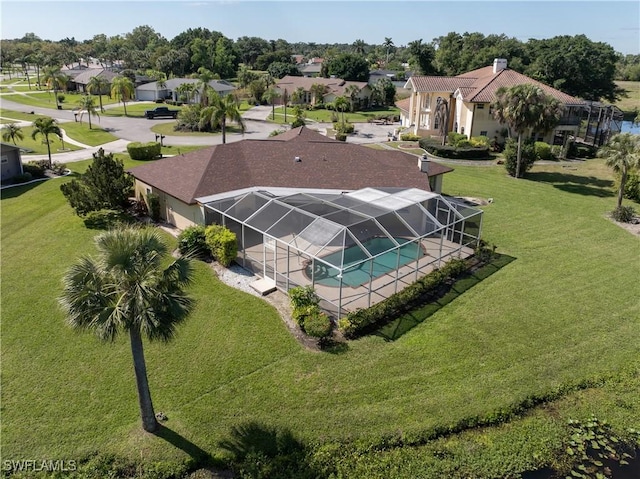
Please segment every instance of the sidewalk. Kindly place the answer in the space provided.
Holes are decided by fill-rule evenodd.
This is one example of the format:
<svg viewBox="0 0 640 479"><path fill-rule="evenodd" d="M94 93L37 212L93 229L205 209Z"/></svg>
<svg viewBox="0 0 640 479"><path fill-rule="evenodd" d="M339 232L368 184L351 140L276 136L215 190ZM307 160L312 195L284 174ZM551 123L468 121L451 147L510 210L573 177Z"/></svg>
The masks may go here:
<svg viewBox="0 0 640 479"><path fill-rule="evenodd" d="M126 151L126 147L129 141L121 139L96 147L92 147L84 145L86 148L81 150L58 153L51 154L52 162L67 163L76 162L91 159L93 153L97 152L101 148L107 153L120 153ZM24 162L44 160L48 160L48 155L22 155L22 161Z"/></svg>

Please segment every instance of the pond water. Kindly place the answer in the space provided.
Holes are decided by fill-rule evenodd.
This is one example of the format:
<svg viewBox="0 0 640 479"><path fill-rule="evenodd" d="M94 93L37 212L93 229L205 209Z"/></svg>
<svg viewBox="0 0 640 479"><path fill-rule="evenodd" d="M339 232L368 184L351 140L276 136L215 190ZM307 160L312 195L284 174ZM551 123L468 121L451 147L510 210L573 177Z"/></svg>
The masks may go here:
<svg viewBox="0 0 640 479"><path fill-rule="evenodd" d="M629 132L635 134L640 134L640 124L638 124L634 125L632 121L624 121L622 122L621 131L622 133Z"/></svg>

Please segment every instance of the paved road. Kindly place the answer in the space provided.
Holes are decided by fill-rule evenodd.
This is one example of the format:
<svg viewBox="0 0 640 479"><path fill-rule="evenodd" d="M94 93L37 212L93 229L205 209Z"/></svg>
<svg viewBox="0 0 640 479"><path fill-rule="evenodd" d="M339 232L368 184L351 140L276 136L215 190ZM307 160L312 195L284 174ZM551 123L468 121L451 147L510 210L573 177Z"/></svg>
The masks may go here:
<svg viewBox="0 0 640 479"><path fill-rule="evenodd" d="M151 131L152 127L160 123L170 123L176 120L168 119L149 120L142 118L131 118L100 116L98 123L101 127L121 139L102 146L107 152L119 152L126 151L126 143L133 141L146 142L155 141L155 133ZM243 114L246 128L244 133L227 133L227 142L239 141L245 139L263 139L268 137L271 132L285 127L264 121L271 112L271 107L265 106L256 106ZM356 123L356 133L348 138L348 143L373 143L386 142L389 134L398 126L390 125L385 126L366 123ZM0 98L1 107L11 110L46 115L57 119L64 130L64 123L74 121L74 112L67 110L55 110L25 105ZM194 136L167 136L164 141L167 145L177 146L184 145L214 145L223 143L221 135ZM64 163L83 160L88 158L99 148L88 148L80 151L53 154L51 159ZM332 127L330 123L321 123L309 122L308 127L325 134L327 129ZM32 160L43 155L25 156L25 160Z"/></svg>

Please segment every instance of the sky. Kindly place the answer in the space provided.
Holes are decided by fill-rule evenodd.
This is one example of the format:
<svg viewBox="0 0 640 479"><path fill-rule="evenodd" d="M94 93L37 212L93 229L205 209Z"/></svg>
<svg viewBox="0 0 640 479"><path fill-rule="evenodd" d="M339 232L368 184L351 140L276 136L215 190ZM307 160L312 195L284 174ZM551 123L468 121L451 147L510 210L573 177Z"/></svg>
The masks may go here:
<svg viewBox="0 0 640 479"><path fill-rule="evenodd" d="M370 44L380 44L389 36L397 47L418 39L428 42L451 31L504 34L521 40L549 38L554 36L584 34L593 41L609 43L616 51L625 54L640 54L640 4L637 0L609 1L593 1L585 0L560 2L540 0L524 2L508 1L441 1L397 0L392 2L371 0L345 1L325 0L321 2L299 0L281 1L207 0L134 0L125 2L82 0L66 1L0 0L0 39L20 38L30 31L43 39L56 41L69 36L81 41L100 33L110 36L131 32L137 26L148 25L169 40L189 28L202 27L217 31L234 40L242 36L256 36L268 40L282 38L289 42L350 43L359 38Z"/></svg>

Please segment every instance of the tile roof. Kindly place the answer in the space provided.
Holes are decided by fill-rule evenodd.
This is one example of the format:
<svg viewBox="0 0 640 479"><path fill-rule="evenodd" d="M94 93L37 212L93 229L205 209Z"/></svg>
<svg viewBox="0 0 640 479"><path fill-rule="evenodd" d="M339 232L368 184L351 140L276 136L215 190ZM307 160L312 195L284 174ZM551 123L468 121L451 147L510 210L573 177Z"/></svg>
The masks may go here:
<svg viewBox="0 0 640 479"><path fill-rule="evenodd" d="M397 101L395 102L395 106L402 110L406 112L409 112L411 98L409 97L402 100Z"/></svg>
<svg viewBox="0 0 640 479"><path fill-rule="evenodd" d="M530 83L538 86L546 93L566 105L583 105L584 101L560 91L513 70L507 68L493 74L493 66L488 66L453 77L423 76L413 76L409 80L416 92L454 92L459 89L464 101L474 103L491 103L495 98L495 93L501 86L508 87L520 84Z"/></svg>
<svg viewBox="0 0 640 479"><path fill-rule="evenodd" d="M369 85L367 82L348 81L336 78L325 78L319 77L311 78L307 77L291 76L287 75L281 79L276 83L276 87L282 90L287 89L288 94L292 94L297 88L301 87L306 91L310 91L313 84L324 84L327 88L327 94L333 94L337 96L343 95L347 87L351 85L355 85L361 89Z"/></svg>
<svg viewBox="0 0 640 479"><path fill-rule="evenodd" d="M416 157L400 151L378 150L359 145L333 140L305 127L300 127L271 138L260 140L245 140L216 146L153 162L127 170L136 178L188 204L194 204L196 198L257 186L269 187L312 188L355 190L367 187L414 187L429 191L428 176L419 172ZM453 171L445 166L431 162L429 174L433 176ZM293 161L295 157L300 157L300 162Z"/></svg>

